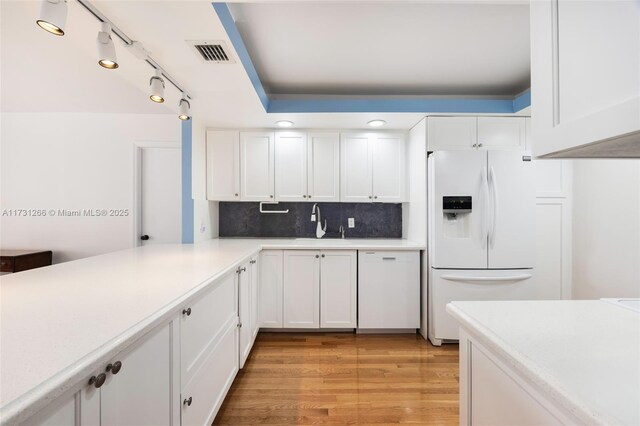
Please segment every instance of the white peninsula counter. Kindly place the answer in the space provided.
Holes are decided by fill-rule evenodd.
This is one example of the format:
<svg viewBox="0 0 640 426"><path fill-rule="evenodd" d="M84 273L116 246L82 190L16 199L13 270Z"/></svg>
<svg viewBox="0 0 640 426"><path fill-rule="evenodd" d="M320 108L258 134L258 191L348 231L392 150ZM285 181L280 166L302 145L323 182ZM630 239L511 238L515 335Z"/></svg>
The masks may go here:
<svg viewBox="0 0 640 426"><path fill-rule="evenodd" d="M446 309L460 324L460 356L461 424L517 424L522 425L545 424L583 424L640 425L640 313L605 301L568 301L553 301L451 302Z"/></svg>

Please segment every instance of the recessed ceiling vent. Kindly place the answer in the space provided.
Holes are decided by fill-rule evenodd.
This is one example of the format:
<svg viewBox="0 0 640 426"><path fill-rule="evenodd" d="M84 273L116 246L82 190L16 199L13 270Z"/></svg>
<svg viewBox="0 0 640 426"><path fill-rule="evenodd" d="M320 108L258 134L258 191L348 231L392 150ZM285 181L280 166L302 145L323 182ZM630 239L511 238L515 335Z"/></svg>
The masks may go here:
<svg viewBox="0 0 640 426"><path fill-rule="evenodd" d="M229 54L224 41L188 41L186 42L193 46L200 59L203 63L233 63L235 62Z"/></svg>

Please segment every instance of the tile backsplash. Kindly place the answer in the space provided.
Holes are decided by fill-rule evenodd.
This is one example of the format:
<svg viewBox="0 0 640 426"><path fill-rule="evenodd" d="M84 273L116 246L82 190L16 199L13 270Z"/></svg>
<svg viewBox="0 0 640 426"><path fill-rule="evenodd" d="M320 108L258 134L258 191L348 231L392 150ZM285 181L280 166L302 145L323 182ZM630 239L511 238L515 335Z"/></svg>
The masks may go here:
<svg viewBox="0 0 640 426"><path fill-rule="evenodd" d="M310 221L313 203L303 202L284 202L270 205L264 204L263 210L290 210L285 214L265 214L259 212L259 202L219 202L219 237L294 237L298 238L315 237L316 223ZM372 203L317 203L321 211L321 217L323 225L326 218L327 225L325 238L340 238L339 228L342 224L345 229L345 238L402 238L402 204ZM347 218L355 218L355 228L348 228Z"/></svg>

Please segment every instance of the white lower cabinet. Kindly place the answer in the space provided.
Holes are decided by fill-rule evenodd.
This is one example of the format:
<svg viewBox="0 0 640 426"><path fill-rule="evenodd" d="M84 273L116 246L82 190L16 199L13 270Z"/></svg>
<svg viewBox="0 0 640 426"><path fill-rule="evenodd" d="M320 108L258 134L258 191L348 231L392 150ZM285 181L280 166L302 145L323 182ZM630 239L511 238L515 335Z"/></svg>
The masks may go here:
<svg viewBox="0 0 640 426"><path fill-rule="evenodd" d="M320 275L319 264L320 252L315 250L284 250L284 283L283 324L285 328L318 328L320 323L319 301L320 291Z"/></svg>
<svg viewBox="0 0 640 426"><path fill-rule="evenodd" d="M257 282L257 257L250 260L237 269L239 312L239 367L242 369L251 350L257 334L257 307L258 303Z"/></svg>
<svg viewBox="0 0 640 426"><path fill-rule="evenodd" d="M260 285L258 289L259 302L258 307L259 327L270 328L282 328L282 285L283 271L282 250L263 250L260 254Z"/></svg>
<svg viewBox="0 0 640 426"><path fill-rule="evenodd" d="M489 425L504 426L519 425L523 426L573 424L580 424L581 422L559 406L532 383L516 372L498 355L490 351L461 329L459 333L460 337L460 425Z"/></svg>
<svg viewBox="0 0 640 426"><path fill-rule="evenodd" d="M249 263L249 269L250 291L251 296L250 307L251 312L250 325L251 331L254 341L258 333L260 325L259 314L259 285L260 279L259 256L255 256Z"/></svg>
<svg viewBox="0 0 640 426"><path fill-rule="evenodd" d="M239 369L239 354L238 329L236 321L229 321L226 325L220 338L205 359L202 365L193 379L183 390L181 396L182 404L181 425L186 426L194 425L201 426L211 424L227 393Z"/></svg>
<svg viewBox="0 0 640 426"><path fill-rule="evenodd" d="M320 263L320 328L356 328L357 324L357 256L356 251L344 250L337 250L331 251L327 250L321 252Z"/></svg>
<svg viewBox="0 0 640 426"><path fill-rule="evenodd" d="M76 394L63 398L53 403L37 414L31 417L24 425L35 426L74 426L78 424L77 419L77 408L78 403ZM99 406L98 408L97 414L99 417ZM81 425L85 425L85 423L80 422Z"/></svg>

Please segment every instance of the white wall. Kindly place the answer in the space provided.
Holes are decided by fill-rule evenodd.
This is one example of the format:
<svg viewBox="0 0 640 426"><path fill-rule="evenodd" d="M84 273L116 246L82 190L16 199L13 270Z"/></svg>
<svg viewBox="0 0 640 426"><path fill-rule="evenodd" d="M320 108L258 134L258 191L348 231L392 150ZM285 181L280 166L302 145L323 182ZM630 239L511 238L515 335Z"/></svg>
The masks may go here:
<svg viewBox="0 0 640 426"><path fill-rule="evenodd" d="M427 211L426 201L427 185L426 169L427 159L427 143L426 139L427 131L427 120L424 118L410 130L405 163L407 167L408 195L409 202L403 204L403 237L412 241L426 245L427 228L427 221L426 217Z"/></svg>
<svg viewBox="0 0 640 426"><path fill-rule="evenodd" d="M156 141L179 142L181 138L180 122L174 115L156 114L152 115L69 113L2 113L0 149L1 160L0 209L111 209L133 209L133 165L134 141ZM133 213L127 217L20 217L0 216L0 244L1 248L48 249L53 250L55 263L131 247L133 243Z"/></svg>
<svg viewBox="0 0 640 426"><path fill-rule="evenodd" d="M604 297L640 297L640 160L575 160L574 165L573 251L573 299L592 299Z"/></svg>
<svg viewBox="0 0 640 426"><path fill-rule="evenodd" d="M194 242L196 242L218 237L218 202L206 201L206 127L195 113L192 120L192 195L194 199Z"/></svg>

